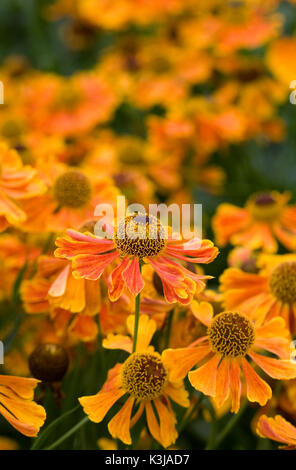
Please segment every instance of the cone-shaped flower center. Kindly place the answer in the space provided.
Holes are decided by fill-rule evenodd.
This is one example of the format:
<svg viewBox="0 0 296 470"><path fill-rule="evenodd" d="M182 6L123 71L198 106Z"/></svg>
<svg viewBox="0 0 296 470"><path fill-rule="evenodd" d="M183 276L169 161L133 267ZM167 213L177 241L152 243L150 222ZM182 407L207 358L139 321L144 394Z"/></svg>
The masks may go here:
<svg viewBox="0 0 296 470"><path fill-rule="evenodd" d="M270 277L269 285L272 292L275 297L285 303L292 304L296 301L296 262L284 262L277 266L273 271Z"/></svg>
<svg viewBox="0 0 296 470"><path fill-rule="evenodd" d="M167 380L167 373L159 355L155 353L154 354L146 353L134 353L124 362L122 370L122 388L133 397L140 399L153 399L159 397L162 393Z"/></svg>
<svg viewBox="0 0 296 470"><path fill-rule="evenodd" d="M147 257L156 257L164 248L166 243L165 238L165 230L156 217L144 214L140 214L127 217L119 223L115 231L115 241L117 248L123 256L130 255L140 258Z"/></svg>
<svg viewBox="0 0 296 470"><path fill-rule="evenodd" d="M283 206L281 201L277 200L276 195L268 193L262 193L251 196L247 204L247 206L253 218L260 221L265 221L267 222L276 219L280 216Z"/></svg>
<svg viewBox="0 0 296 470"><path fill-rule="evenodd" d="M82 173L78 171L72 170L66 172L57 178L54 185L54 196L60 206L63 206L73 208L77 208L82 207L90 201L91 197L91 185L89 179Z"/></svg>
<svg viewBox="0 0 296 470"><path fill-rule="evenodd" d="M245 356L255 340L255 333L254 328L250 320L242 314L229 312L223 312L216 316L208 329L209 340L213 351L227 357L233 357Z"/></svg>

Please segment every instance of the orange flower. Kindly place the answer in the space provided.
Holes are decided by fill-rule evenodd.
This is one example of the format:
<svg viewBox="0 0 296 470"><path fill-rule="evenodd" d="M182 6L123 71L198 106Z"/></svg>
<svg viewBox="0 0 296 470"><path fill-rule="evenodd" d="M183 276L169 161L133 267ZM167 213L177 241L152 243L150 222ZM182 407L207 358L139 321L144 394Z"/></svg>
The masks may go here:
<svg viewBox="0 0 296 470"><path fill-rule="evenodd" d="M36 437L45 420L46 416L45 409L41 406L36 404L33 400L34 395L33 391L39 381L35 379L10 376L0 375L0 414L16 429L23 434L30 437Z"/></svg>
<svg viewBox="0 0 296 470"><path fill-rule="evenodd" d="M290 423L281 416L277 415L273 418L264 415L259 418L257 425L256 431L259 436L265 438L280 442L287 445L280 447L286 450L296 450L296 427Z"/></svg>
<svg viewBox="0 0 296 470"><path fill-rule="evenodd" d="M291 196L287 193L280 194L276 191L265 193L255 194L248 199L245 209L226 203L220 205L216 214L213 219L213 227L218 245L223 246L229 242L235 245L243 245L255 249L261 248L265 251L270 252L275 252L277 248L276 238L287 248L292 251L296 249L296 205L288 206L286 205Z"/></svg>
<svg viewBox="0 0 296 470"><path fill-rule="evenodd" d="M223 293L223 298L226 309L238 309L253 316L270 319L276 316L282 316L293 334L296 327L296 299L295 295L296 287L296 255L292 254L284 255L262 255L258 258L257 265L260 270L258 273L248 273L236 268L227 268L220 278L221 283L220 287Z"/></svg>
<svg viewBox="0 0 296 470"><path fill-rule="evenodd" d="M55 256L72 259L74 269L73 273L74 277L95 280L99 279L106 268L115 259L120 258L120 262L110 275L109 284L109 295L111 300L117 300L121 295L126 285L133 295L137 295L144 288L144 282L140 270L140 261L146 261L150 263L161 279L166 300L171 303L178 302L188 305L197 289L201 291L204 285L202 280L209 277L193 273L169 258L175 258L192 263L210 263L217 255L218 251L210 240L203 240L193 239L185 244L182 240L177 240L169 236L166 241L164 228L155 217L144 214L131 215L120 221L115 232L113 227L109 227L109 232L114 231L113 239L100 238L90 233L82 234L73 230L67 230L67 236L56 240L58 248L55 252ZM153 230L156 238L148 237Z"/></svg>
<svg viewBox="0 0 296 470"><path fill-rule="evenodd" d="M28 165L24 166L19 156L15 150L9 149L6 144L0 142L0 229L1 231L5 230L9 225L13 225L20 224L26 220L26 215L16 202L44 193L47 190L45 184L38 178L36 170Z"/></svg>
<svg viewBox="0 0 296 470"><path fill-rule="evenodd" d="M24 101L25 114L27 118L28 124L33 130L47 135L66 136L78 135L89 131L94 128L97 124L108 120L112 114L115 104L115 96L108 86L94 73L82 73L71 76L71 78L63 78L56 75L40 75L33 79L27 84L26 93L23 99Z"/></svg>
<svg viewBox="0 0 296 470"><path fill-rule="evenodd" d="M102 389L96 395L80 398L79 400L90 420L97 423L101 422L107 413L118 400L127 395L127 399L109 423L108 428L113 438L118 438L128 445L132 443L130 431L145 410L148 428L152 436L165 447L174 443L177 437L177 432L175 426L176 418L170 402L171 399L183 407L189 406L188 395L181 380L170 380L168 369L162 355L155 352L153 346L148 346L156 329L156 323L145 315L140 315L136 349L134 353L130 354L123 364L117 364L109 371L107 380ZM103 347L111 349L120 349L132 353L132 337L111 334L103 341ZM127 320L127 326L131 336L133 335L135 317L130 315ZM135 406L137 410L132 418L132 413Z"/></svg>
<svg viewBox="0 0 296 470"><path fill-rule="evenodd" d="M222 312L213 318L213 308L208 302L201 302L193 312L198 319L208 327L206 336L200 338L187 348L175 349L168 349L164 354L165 361L171 366L171 380L182 379L193 366L197 364L197 369L188 373L188 377L193 387L207 395L213 397L218 407L221 407L229 396L232 401L232 411L236 413L239 409L242 390L241 374L243 375L248 401L257 402L262 406L272 397L272 389L257 373L247 359L247 356L267 374L271 377L279 380L296 378L296 365L288 360L289 356L289 334L284 325L284 320L278 317L263 324L253 322L246 316L237 312ZM279 356L277 359L258 354L258 350L263 350Z"/></svg>
<svg viewBox="0 0 296 470"><path fill-rule="evenodd" d="M83 341L89 341L94 339L97 334L97 325L93 317L99 312L101 299L99 281L91 281L83 279L77 279L72 276L71 268L71 264L65 260L58 259L47 256L43 256L39 258L38 270L33 279L24 281L21 287L21 292L26 311L29 313L41 313L50 312L57 330L59 334L63 334L66 328L72 335L77 337Z"/></svg>

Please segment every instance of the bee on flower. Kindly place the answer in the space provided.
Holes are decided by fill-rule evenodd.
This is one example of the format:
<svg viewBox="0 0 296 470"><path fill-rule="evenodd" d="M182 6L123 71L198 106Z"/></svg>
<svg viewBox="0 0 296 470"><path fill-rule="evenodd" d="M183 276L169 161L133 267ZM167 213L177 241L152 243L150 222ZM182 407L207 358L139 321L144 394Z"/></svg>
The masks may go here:
<svg viewBox="0 0 296 470"><path fill-rule="evenodd" d="M72 230L67 230L67 236L56 239L57 250L55 256L72 260L74 277L95 280L99 279L107 267L115 260L121 260L110 274L109 285L109 295L111 300L116 301L121 295L126 286L134 296L138 295L144 287L144 283L140 269L141 262L150 263L161 280L165 297L168 303L177 302L184 304L190 303L196 291L202 290L204 286L203 280L209 277L193 273L173 259L194 263L209 263L216 258L218 251L211 241L207 240L192 239L186 243L182 240L177 240L170 234L166 240L164 228L155 216L144 214L133 214L118 222L116 229L108 228L113 238L109 239L96 236L90 233L82 233Z"/></svg>

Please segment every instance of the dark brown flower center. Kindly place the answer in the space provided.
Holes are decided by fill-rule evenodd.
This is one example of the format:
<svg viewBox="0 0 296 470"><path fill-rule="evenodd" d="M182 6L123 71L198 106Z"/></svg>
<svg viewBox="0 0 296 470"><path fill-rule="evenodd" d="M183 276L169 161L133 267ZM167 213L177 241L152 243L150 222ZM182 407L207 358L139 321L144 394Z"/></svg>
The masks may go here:
<svg viewBox="0 0 296 470"><path fill-rule="evenodd" d="M125 391L135 398L144 399L153 399L159 397L162 393L167 380L167 373L159 355L155 353L154 354L146 353L134 353L124 362L122 370L122 386Z"/></svg>
<svg viewBox="0 0 296 470"><path fill-rule="evenodd" d="M139 214L137 215L132 215L127 217L119 223L115 231L115 241L117 248L123 256L129 255L139 257L137 258L150 257L156 257L164 248L166 243L165 238L165 230L156 217L144 214Z"/></svg>
<svg viewBox="0 0 296 470"><path fill-rule="evenodd" d="M254 328L250 320L243 315L235 312L223 312L216 316L208 329L209 338L213 351L227 357L234 357L245 356L255 340L255 333Z"/></svg>

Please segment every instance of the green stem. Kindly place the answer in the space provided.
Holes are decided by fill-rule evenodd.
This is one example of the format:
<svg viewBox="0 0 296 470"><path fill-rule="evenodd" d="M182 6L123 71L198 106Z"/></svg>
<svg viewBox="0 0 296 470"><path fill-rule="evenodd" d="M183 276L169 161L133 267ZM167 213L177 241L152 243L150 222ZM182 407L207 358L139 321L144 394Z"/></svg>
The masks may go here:
<svg viewBox="0 0 296 470"><path fill-rule="evenodd" d="M48 426L46 428L38 437L34 442L31 448L31 450L36 450L40 448L43 443L50 435L53 430L57 425L61 424L62 421L80 408L80 405L77 405L77 406L73 408L55 420Z"/></svg>
<svg viewBox="0 0 296 470"><path fill-rule="evenodd" d="M138 331L139 322L140 304L140 293L136 296L135 303L135 321L134 328L133 343L133 347L132 352L134 353L136 350L137 341Z"/></svg>
<svg viewBox="0 0 296 470"><path fill-rule="evenodd" d="M208 399L208 409L211 415L211 430L209 440L206 449L207 450L211 449L215 444L216 435L217 429L217 420L216 413L210 399Z"/></svg>
<svg viewBox="0 0 296 470"><path fill-rule="evenodd" d="M241 407L238 413L233 416L229 421L223 430L218 437L216 441L213 445L207 446L207 450L213 450L219 447L224 440L232 430L235 426L243 414L248 404L248 403L247 399Z"/></svg>
<svg viewBox="0 0 296 470"><path fill-rule="evenodd" d="M185 415L178 429L178 433L180 434L190 421L195 412L198 408L202 401L204 397L204 396L201 392L200 395L197 400L195 404L192 407L190 411L187 415Z"/></svg>
<svg viewBox="0 0 296 470"><path fill-rule="evenodd" d="M57 447L61 444L68 438L72 435L85 424L89 421L89 420L88 416L86 416L81 420L72 428L66 433L57 440L52 444L48 447L43 450L51 450Z"/></svg>

